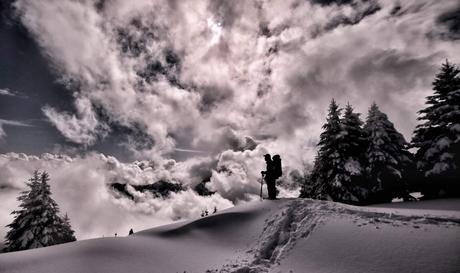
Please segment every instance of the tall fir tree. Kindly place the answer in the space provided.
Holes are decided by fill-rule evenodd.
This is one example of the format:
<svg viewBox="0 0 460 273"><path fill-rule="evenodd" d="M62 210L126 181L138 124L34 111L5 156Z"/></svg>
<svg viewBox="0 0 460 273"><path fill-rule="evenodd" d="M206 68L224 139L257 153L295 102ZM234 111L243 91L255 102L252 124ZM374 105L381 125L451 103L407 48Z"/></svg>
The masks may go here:
<svg viewBox="0 0 460 273"><path fill-rule="evenodd" d="M360 113L355 113L351 105L347 103L342 121L342 146L343 150L342 153L346 160L346 166L345 166L349 176L361 176L363 173L363 163L366 141L365 134L363 128L363 122L360 118Z"/></svg>
<svg viewBox="0 0 460 273"><path fill-rule="evenodd" d="M389 202L394 197L398 196L405 197L408 195L403 177L405 173L412 163L412 157L408 149L408 144L402 135L394 127L393 123L388 119L387 115L380 111L377 105L374 102L370 107L364 128L368 144L366 152L366 166L368 187L370 194L368 198L370 203L383 202Z"/></svg>
<svg viewBox="0 0 460 273"><path fill-rule="evenodd" d="M40 182L40 173L36 169L32 176L26 184L29 190L23 191L17 199L20 203L19 208L21 209L11 212L17 216L15 216L13 222L6 226L11 229L7 232L5 244L5 251L13 251L31 248L36 247L37 243L33 241L33 233L29 229L32 223L32 219L29 214L29 210L34 206L33 200L37 200L39 190Z"/></svg>
<svg viewBox="0 0 460 273"><path fill-rule="evenodd" d="M442 66L433 83L433 95L427 97L426 100L427 107L419 112L420 115L418 119L422 123L417 126L412 141L412 147L418 149L415 155L417 163L417 169L422 173L425 178L422 193L427 197L435 197L443 194L454 196L460 196L460 75L460 70L457 66L446 61Z"/></svg>
<svg viewBox="0 0 460 273"><path fill-rule="evenodd" d="M50 187L48 183L49 179L48 173L44 172L41 174L36 170L27 184L29 190L22 192L18 198L20 209L12 212L15 216L13 222L6 227L10 228L6 236L5 251L15 251L43 247L76 240L69 225L58 215L59 211L58 205L51 197ZM67 236L70 232L73 236Z"/></svg>
<svg viewBox="0 0 460 273"><path fill-rule="evenodd" d="M319 149L312 172L308 178L301 194L302 197L310 197L318 199L324 199L354 204L361 204L363 189L356 183L356 179L361 173L361 166L358 158L352 148L362 141L361 122L357 114L353 112L351 106L349 106L344 121L340 117L341 110L335 101L336 100L332 100L329 107L329 111L326 122L323 126L323 131L320 136Z"/></svg>
<svg viewBox="0 0 460 273"><path fill-rule="evenodd" d="M343 178L348 185L359 199L361 203L367 194L367 191L364 185L364 179L365 167L363 163L364 161L364 153L367 142L363 128L363 122L360 118L360 114L355 112L353 108L350 104L347 104L341 123L342 129L341 145L342 149L341 154L345 161L344 169L345 171Z"/></svg>

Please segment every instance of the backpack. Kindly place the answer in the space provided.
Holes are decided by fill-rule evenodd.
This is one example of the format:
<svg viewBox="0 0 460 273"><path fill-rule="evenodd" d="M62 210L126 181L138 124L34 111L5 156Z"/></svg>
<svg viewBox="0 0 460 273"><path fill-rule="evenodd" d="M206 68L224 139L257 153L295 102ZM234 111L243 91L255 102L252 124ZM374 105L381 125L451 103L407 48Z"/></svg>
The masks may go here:
<svg viewBox="0 0 460 273"><path fill-rule="evenodd" d="M275 155L274 157L273 155L273 174L275 178L276 179L277 179L282 176L282 168L281 159L279 155Z"/></svg>

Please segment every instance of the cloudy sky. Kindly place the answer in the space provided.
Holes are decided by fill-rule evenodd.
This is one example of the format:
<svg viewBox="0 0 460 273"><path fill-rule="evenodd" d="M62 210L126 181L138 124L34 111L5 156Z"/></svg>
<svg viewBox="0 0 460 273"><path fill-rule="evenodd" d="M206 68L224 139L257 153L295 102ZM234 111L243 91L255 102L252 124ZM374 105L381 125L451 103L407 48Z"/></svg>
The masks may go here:
<svg viewBox="0 0 460 273"><path fill-rule="evenodd" d="M423 107L425 95L429 95L434 74L445 59L460 63L460 4L455 0L361 0L269 0L239 1L209 0L183 1L139 0L135 1L113 0L8 0L0 2L0 154L0 237L7 231L2 227L11 221L10 213L17 205L15 198L34 169L47 170L51 175L52 191L63 212L68 212L79 239L126 232L133 226L136 230L176 220L197 217L204 208L227 208L237 203L257 199L259 188L258 180L265 152L281 154L285 168L281 195L296 195L295 182L305 165L311 162L329 101L334 98L342 105L350 102L364 117L369 106L374 100L409 141L416 123L416 112ZM134 200L118 196L110 187L111 183L150 184L161 180L184 184L185 190L164 199L153 197L146 193L134 192ZM193 188L202 181L209 181L205 186L216 193L210 196L200 196Z"/></svg>

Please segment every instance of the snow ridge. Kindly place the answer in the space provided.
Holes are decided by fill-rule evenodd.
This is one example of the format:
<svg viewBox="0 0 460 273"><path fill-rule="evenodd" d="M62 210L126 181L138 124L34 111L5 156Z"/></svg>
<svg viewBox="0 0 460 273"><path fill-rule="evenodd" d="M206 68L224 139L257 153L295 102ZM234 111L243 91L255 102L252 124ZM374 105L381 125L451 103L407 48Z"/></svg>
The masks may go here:
<svg viewBox="0 0 460 273"><path fill-rule="evenodd" d="M338 217L351 219L358 226L373 225L378 230L380 225L405 226L411 226L417 229L422 225L460 226L460 218L449 216L417 215L406 215L394 213L390 211L376 211L372 208L359 207L327 201L322 201L306 199L299 199L285 203L279 213L273 215L266 220L262 233L254 244L245 252L252 258L247 258L225 265L219 270L209 270L205 273L258 273L269 272L271 267L279 265L281 260L286 257L298 241L301 239L305 240L322 224L334 217Z"/></svg>

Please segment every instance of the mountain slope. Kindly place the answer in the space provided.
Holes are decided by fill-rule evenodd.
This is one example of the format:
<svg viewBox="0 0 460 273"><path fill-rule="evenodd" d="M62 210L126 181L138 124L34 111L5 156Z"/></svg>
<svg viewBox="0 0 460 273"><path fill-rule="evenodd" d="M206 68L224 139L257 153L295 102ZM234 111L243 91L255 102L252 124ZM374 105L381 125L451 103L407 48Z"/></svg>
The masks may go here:
<svg viewBox="0 0 460 273"><path fill-rule="evenodd" d="M256 202L233 208L198 220L183 222L142 231L128 237L94 239L45 248L13 253L0 254L0 272L150 272L259 272L448 272L457 272L460 267L460 212L453 210L436 210L369 207L356 207L330 202L301 199L295 200L283 200ZM412 207L419 204L411 203ZM418 202L422 208L423 202Z"/></svg>

